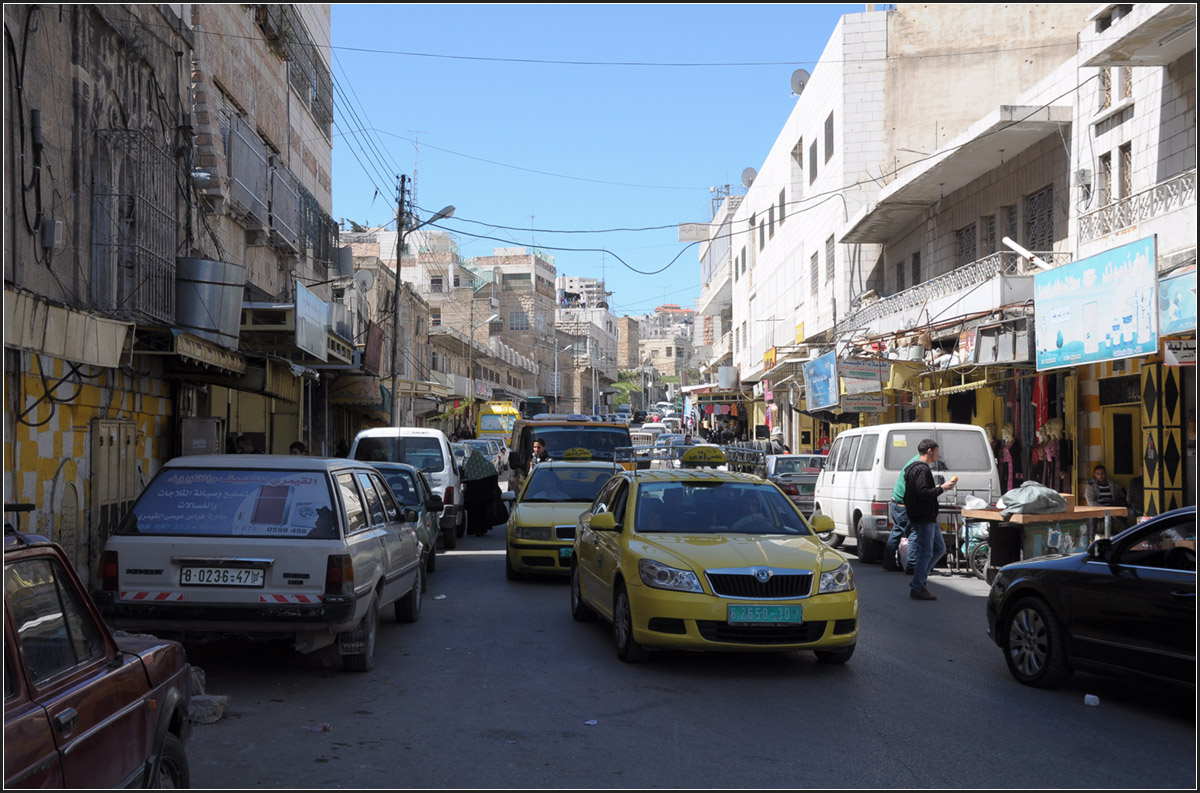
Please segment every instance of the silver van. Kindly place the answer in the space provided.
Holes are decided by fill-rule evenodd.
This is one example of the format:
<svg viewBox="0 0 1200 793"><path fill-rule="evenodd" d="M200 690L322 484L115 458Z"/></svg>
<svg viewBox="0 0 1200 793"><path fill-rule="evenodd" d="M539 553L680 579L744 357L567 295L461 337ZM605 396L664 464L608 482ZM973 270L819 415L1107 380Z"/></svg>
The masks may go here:
<svg viewBox="0 0 1200 793"><path fill-rule="evenodd" d="M953 530L950 521L954 508L961 507L966 497L973 495L992 503L1002 495L994 455L983 427L962 424L913 422L855 428L839 434L830 449L825 467L818 477L814 494L814 514L824 514L833 519L834 531L820 535L827 544L838 548L846 537L853 536L857 541L859 558L865 562L879 562L891 529L888 505L893 489L906 463L915 456L921 439L931 438L938 443L941 452L934 477L959 476L957 487L945 493L940 500L950 511L943 515L944 530Z"/></svg>

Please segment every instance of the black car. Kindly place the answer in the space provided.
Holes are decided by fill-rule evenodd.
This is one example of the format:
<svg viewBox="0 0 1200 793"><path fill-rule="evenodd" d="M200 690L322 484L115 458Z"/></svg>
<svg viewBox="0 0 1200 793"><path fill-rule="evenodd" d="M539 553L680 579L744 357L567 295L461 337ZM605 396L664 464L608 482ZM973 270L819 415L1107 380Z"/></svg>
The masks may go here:
<svg viewBox="0 0 1200 793"><path fill-rule="evenodd" d="M1194 506L1171 511L1130 528L1114 538L1095 540L1086 553L1009 564L998 571L987 601L988 634L1003 651L1010 672L1020 683L1047 689L1064 683L1074 670L1117 675L1129 674L1190 683L1195 681L1196 510Z"/></svg>

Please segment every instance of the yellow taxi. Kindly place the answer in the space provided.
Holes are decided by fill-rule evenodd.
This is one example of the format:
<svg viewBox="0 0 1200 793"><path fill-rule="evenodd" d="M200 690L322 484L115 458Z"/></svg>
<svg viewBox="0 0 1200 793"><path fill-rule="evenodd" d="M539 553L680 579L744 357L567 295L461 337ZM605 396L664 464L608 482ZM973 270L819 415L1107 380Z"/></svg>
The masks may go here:
<svg viewBox="0 0 1200 793"><path fill-rule="evenodd" d="M826 515L808 521L779 487L753 474L717 468L727 463L720 448L701 447L684 454L681 469L620 471L605 484L590 507L579 516L570 563L572 616L578 621L592 621L598 616L612 623L617 656L628 663L644 660L649 649L745 651L813 651L820 662L845 663L852 656L858 636L858 600L852 568L846 558L820 541L816 533L829 530Z"/></svg>
<svg viewBox="0 0 1200 793"><path fill-rule="evenodd" d="M508 521L505 561L506 575L509 580L517 580L529 574L557 574L565 576L569 573L575 530L580 513L588 509L602 487L619 468L613 462L593 461L587 449L569 449L563 455L564 459L538 463L524 480L514 499Z"/></svg>

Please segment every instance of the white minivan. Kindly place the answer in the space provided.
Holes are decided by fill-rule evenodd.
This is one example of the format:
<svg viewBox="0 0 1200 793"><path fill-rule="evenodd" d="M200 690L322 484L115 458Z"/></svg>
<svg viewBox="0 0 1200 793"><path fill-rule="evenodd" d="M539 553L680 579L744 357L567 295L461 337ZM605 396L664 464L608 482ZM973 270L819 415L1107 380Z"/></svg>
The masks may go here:
<svg viewBox="0 0 1200 793"><path fill-rule="evenodd" d="M440 521L444 546L449 549L456 546L457 537L465 533L464 497L457 465L447 437L441 430L429 428L401 427L380 427L360 431L355 437L349 454L349 458L369 462L395 462L410 464L424 473L433 493L443 499L444 506Z"/></svg>
<svg viewBox="0 0 1200 793"><path fill-rule="evenodd" d="M832 547L840 546L845 537L852 536L857 540L859 558L865 562L879 562L891 529L888 506L892 492L905 464L916 455L920 440L931 438L939 444L940 456L933 473L935 477L959 476L957 487L943 494L940 501L948 507L961 507L967 497L973 495L992 503L1002 495L995 460L987 435L982 427L961 424L916 422L855 428L840 433L831 447L825 467L819 475L814 492L814 513L828 515L833 521L835 530L820 537Z"/></svg>

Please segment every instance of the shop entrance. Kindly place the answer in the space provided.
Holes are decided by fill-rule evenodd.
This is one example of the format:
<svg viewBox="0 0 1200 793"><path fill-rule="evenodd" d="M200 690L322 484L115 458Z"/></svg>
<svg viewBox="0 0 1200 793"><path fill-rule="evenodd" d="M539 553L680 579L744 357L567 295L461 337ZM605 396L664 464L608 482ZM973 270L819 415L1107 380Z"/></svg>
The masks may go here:
<svg viewBox="0 0 1200 793"><path fill-rule="evenodd" d="M1142 474L1140 455L1142 430L1140 406L1136 404L1105 406L1101 408L1103 435L1103 462L1110 478L1119 482L1122 488L1127 490L1132 479Z"/></svg>

